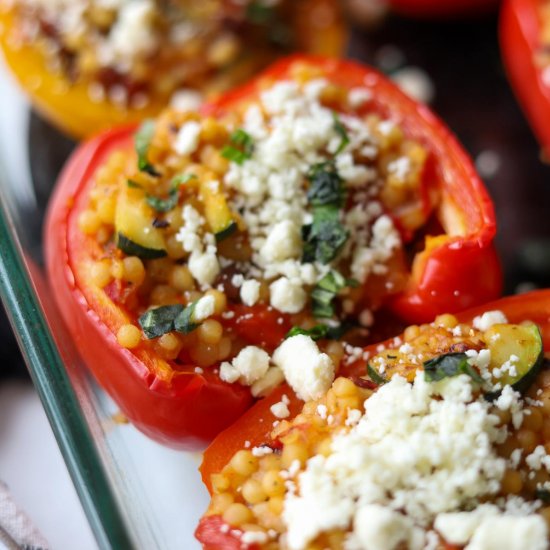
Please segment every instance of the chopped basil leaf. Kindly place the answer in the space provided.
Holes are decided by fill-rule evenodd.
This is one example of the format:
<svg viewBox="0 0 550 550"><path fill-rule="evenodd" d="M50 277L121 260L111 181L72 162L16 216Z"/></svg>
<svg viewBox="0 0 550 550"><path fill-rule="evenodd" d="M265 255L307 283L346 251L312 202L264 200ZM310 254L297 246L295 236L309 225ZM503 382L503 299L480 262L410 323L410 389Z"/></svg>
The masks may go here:
<svg viewBox="0 0 550 550"><path fill-rule="evenodd" d="M483 384L483 380L479 374L468 362L468 356L464 353L449 353L438 356L423 363L426 381L439 381L445 378L452 377L462 374L466 374L479 384Z"/></svg>
<svg viewBox="0 0 550 550"><path fill-rule="evenodd" d="M174 320L174 329L179 332L186 334L191 332L197 328L201 324L193 322L193 316L196 305L198 300L188 305Z"/></svg>
<svg viewBox="0 0 550 550"><path fill-rule="evenodd" d="M176 176L172 179L170 185L172 190L173 189L179 189L180 186L186 183L192 179L197 179L197 175L190 173L183 173L185 174L180 174Z"/></svg>
<svg viewBox="0 0 550 550"><path fill-rule="evenodd" d="M130 188L141 189L142 187L141 185L136 182L132 180L128 179L127 182L127 186Z"/></svg>
<svg viewBox="0 0 550 550"><path fill-rule="evenodd" d="M335 271L331 271L320 280L314 288L311 294L312 302L312 312L315 317L320 318L332 317L334 313L333 301L339 291L346 287L346 279L339 273Z"/></svg>
<svg viewBox="0 0 550 550"><path fill-rule="evenodd" d="M177 331L186 334L191 332L197 328L200 324L193 321L193 315L198 300L185 307L180 304L161 306L157 308L151 309L141 316L138 321L145 335L149 339L156 338L173 331Z"/></svg>
<svg viewBox="0 0 550 550"><path fill-rule="evenodd" d="M334 122L334 129L337 133L341 139L340 144L335 153L335 156L341 153L349 143L350 141L347 131L345 127L340 120L337 113L333 112Z"/></svg>
<svg viewBox="0 0 550 550"><path fill-rule="evenodd" d="M254 145L252 137L242 129L238 129L231 134L230 139L231 145L227 145L222 149L221 154L223 157L240 165L244 163L244 161L250 159L254 149Z"/></svg>
<svg viewBox="0 0 550 550"><path fill-rule="evenodd" d="M313 219L313 224L302 227L302 235L304 243L303 250L302 262L309 263L316 261L326 264L335 258L349 237L349 233L344 227L340 220L339 209L333 206L323 206L314 208Z"/></svg>
<svg viewBox="0 0 550 550"><path fill-rule="evenodd" d="M333 163L321 163L313 166L308 175L311 184L307 194L308 201L314 206L333 205L339 207L343 206L345 195L342 179L337 172Z"/></svg>
<svg viewBox="0 0 550 550"><path fill-rule="evenodd" d="M311 183L307 196L313 207L313 223L302 227L302 235L304 243L302 262L307 263L316 261L326 264L335 258L349 237L349 233L344 227L340 219L340 209L343 205L345 200L345 191L342 179L339 175L333 161L316 164L312 167L308 175Z"/></svg>
<svg viewBox="0 0 550 550"><path fill-rule="evenodd" d="M146 194L146 201L148 205L158 212L167 212L175 208L178 202L179 197L179 193L178 189L172 189L169 193L168 198L164 199L152 195Z"/></svg>
<svg viewBox="0 0 550 550"><path fill-rule="evenodd" d="M152 120L145 120L141 125L135 135L135 149L138 156L138 169L153 176L158 176L160 175L148 160L148 150L155 131L155 122Z"/></svg>
<svg viewBox="0 0 550 550"><path fill-rule="evenodd" d="M367 364L367 373L371 380L379 386L384 384L388 382L388 380L379 373L374 367L369 364Z"/></svg>
<svg viewBox="0 0 550 550"><path fill-rule="evenodd" d="M341 324L333 327L327 325L319 324L314 326L310 329L305 329L295 326L286 334L285 339L297 335L303 335L311 337L314 341L321 339L329 339L336 340L342 337L349 329L350 325L346 323Z"/></svg>
<svg viewBox="0 0 550 550"><path fill-rule="evenodd" d="M169 305L151 309L139 317L138 321L145 335L149 339L159 337L174 330L174 322L178 315L183 312L185 306L178 304L174 305Z"/></svg>

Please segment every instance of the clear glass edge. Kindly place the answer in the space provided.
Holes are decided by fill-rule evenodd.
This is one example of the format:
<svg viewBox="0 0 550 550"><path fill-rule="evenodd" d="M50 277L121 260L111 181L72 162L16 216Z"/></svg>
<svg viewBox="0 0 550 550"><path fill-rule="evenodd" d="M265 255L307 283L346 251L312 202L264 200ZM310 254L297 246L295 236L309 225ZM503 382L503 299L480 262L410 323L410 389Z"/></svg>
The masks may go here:
<svg viewBox="0 0 550 550"><path fill-rule="evenodd" d="M91 433L47 322L23 259L22 249L3 198L0 194L0 240L2 247L0 258L0 295L29 371L90 524L100 548L122 550L135 548L127 530Z"/></svg>

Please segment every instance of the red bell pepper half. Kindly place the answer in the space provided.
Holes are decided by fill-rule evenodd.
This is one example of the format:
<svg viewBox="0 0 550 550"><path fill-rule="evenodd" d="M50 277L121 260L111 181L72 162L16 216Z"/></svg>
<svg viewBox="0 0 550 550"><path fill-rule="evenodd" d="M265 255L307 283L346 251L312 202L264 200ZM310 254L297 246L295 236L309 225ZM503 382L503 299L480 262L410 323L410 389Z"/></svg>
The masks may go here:
<svg viewBox="0 0 550 550"><path fill-rule="evenodd" d="M537 63L536 58L542 47L541 43L542 27L540 12L543 3L538 0L507 0L503 3L500 19L500 42L504 64L512 87L546 156L550 159L550 79L543 76L544 68Z"/></svg>
<svg viewBox="0 0 550 550"><path fill-rule="evenodd" d="M388 0L389 4L394 11L409 16L429 18L436 17L448 18L458 16L465 16L486 13L497 6L499 0Z"/></svg>
<svg viewBox="0 0 550 550"><path fill-rule="evenodd" d="M211 491L210 475L221 472L236 452L244 447L244 442L248 441L250 447L259 446L263 444L276 445L270 436L273 426L274 415L270 410L271 405L281 400L283 393L289 398L290 420L302 410L303 402L299 400L287 385L279 388L271 395L255 404L250 410L228 429L219 435L205 451L200 470L204 484ZM501 299L463 312L457 315L460 322L471 322L475 316L491 310L500 310L506 315L510 323L520 323L526 319L535 323L540 327L545 351L550 351L550 290L541 290ZM213 515L202 518L195 534L205 550L236 550L240 542L238 530L227 531L223 526L223 519L219 516ZM365 361L360 361L341 370L338 375L353 377L364 375L366 371ZM376 345L371 345L364 349L376 355ZM258 547L251 545L250 550Z"/></svg>
<svg viewBox="0 0 550 550"><path fill-rule="evenodd" d="M85 235L78 229L77 218L86 206L96 170L101 167L112 152L131 148L132 129L122 129L107 132L80 147L72 157L62 174L50 206L46 229L46 260L52 292L81 355L99 382L117 402L123 412L137 427L150 436L172 446L189 449L200 448L239 417L253 403L249 389L236 384L225 384L210 368L197 374L193 365L175 365L158 357L150 341L143 341L133 350L124 349L117 343L115 335L119 327L136 319L102 289L90 283L89 260L101 256L101 249L94 238ZM310 64L329 80L349 89L361 86L371 90L373 99L368 108L397 122L409 138L419 140L430 153L429 180L439 196L435 214L438 236L427 239L427 247L414 257L407 288L392 301L390 308L406 321L422 322L441 312L460 310L496 297L501 290L501 271L492 242L495 234L495 219L492 204L469 158L446 127L424 106L407 97L394 85L374 70L349 62L311 56L295 56L277 63L252 83L228 94L219 101L203 108L203 114L216 116L239 107L255 99L265 84L289 78L297 65ZM272 349L283 339L290 326L276 323L279 316L257 306L252 310L254 322L236 324L232 329L253 345L261 338Z"/></svg>

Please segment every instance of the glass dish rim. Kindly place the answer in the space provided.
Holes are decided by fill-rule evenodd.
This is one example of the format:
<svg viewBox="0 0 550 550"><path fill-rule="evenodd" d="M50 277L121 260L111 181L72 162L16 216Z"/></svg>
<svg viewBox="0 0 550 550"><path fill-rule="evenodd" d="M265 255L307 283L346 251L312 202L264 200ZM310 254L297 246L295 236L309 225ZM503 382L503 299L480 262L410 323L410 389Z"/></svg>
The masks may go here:
<svg viewBox="0 0 550 550"><path fill-rule="evenodd" d="M41 305L24 260L24 254L5 197L0 192L0 239L2 250L0 257L0 296L32 380L45 411L64 460L99 548L123 550L134 548L131 536L126 528L121 511L111 487L89 427ZM0 174L0 184L7 176L3 170Z"/></svg>

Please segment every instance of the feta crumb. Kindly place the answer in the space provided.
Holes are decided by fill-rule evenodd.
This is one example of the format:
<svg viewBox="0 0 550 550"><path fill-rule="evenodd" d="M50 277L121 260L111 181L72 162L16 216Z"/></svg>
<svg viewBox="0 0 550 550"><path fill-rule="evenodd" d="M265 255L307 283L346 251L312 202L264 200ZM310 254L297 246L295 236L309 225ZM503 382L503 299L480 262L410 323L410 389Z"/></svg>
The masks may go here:
<svg viewBox="0 0 550 550"><path fill-rule="evenodd" d="M364 104L372 99L372 95L371 91L366 88L357 87L350 90L348 94L348 100L351 107L355 109L362 107Z"/></svg>
<svg viewBox="0 0 550 550"><path fill-rule="evenodd" d="M239 371L228 362L221 362L219 374L222 381L229 383L235 383L239 379L240 375Z"/></svg>
<svg viewBox="0 0 550 550"><path fill-rule="evenodd" d="M283 220L275 225L271 230L260 252L264 259L268 262L276 262L298 257L301 253L302 247L301 231L300 226L290 220Z"/></svg>
<svg viewBox="0 0 550 550"><path fill-rule="evenodd" d="M284 375L280 368L273 366L268 368L268 370L264 376L255 382L251 387L251 392L254 397L263 397L267 395L284 381Z"/></svg>
<svg viewBox="0 0 550 550"><path fill-rule="evenodd" d="M240 292L240 296L243 303L248 306L253 306L259 300L260 294L260 282L254 279L250 279L243 282L241 286Z"/></svg>
<svg viewBox="0 0 550 550"><path fill-rule="evenodd" d="M268 455L273 453L273 449L267 445L261 445L263 446L253 447L251 451L254 457L260 457Z"/></svg>
<svg viewBox="0 0 550 550"><path fill-rule="evenodd" d="M237 356L232 361L232 365L239 373L239 380L242 384L250 386L255 382L259 380L268 372L270 356L263 350L255 346L247 346L241 350Z"/></svg>
<svg viewBox="0 0 550 550"><path fill-rule="evenodd" d="M198 282L202 285L208 286L212 284L220 272L220 266L216 254L212 252L207 252L205 253L193 251L189 259L188 266L190 272L197 282Z"/></svg>
<svg viewBox="0 0 550 550"><path fill-rule="evenodd" d="M306 335L296 335L285 340L275 351L273 355L273 363L281 369L287 381L301 400L306 401L319 398L330 388L335 376L335 368L329 356L320 352L315 342Z"/></svg>
<svg viewBox="0 0 550 550"><path fill-rule="evenodd" d="M270 304L276 309L284 313L299 313L304 307L307 300L307 294L303 288L299 285L285 277L281 277L270 285Z"/></svg>
<svg viewBox="0 0 550 550"><path fill-rule="evenodd" d="M194 309L193 316L193 320L196 322L200 322L204 320L214 314L215 308L215 301L214 296L210 295L205 295L200 298L197 302Z"/></svg>
<svg viewBox="0 0 550 550"><path fill-rule="evenodd" d="M481 331L486 331L491 327L496 324L504 324L508 322L506 317L503 312L496 310L490 311L484 313L480 316L475 317L472 323L473 327Z"/></svg>
<svg viewBox="0 0 550 550"><path fill-rule="evenodd" d="M180 89L173 93L170 100L170 106L174 109L181 112L192 111L198 110L203 100L202 94L201 94L195 90L187 89Z"/></svg>
<svg viewBox="0 0 550 550"><path fill-rule="evenodd" d="M270 407L270 410L274 416L280 419L282 419L286 418L290 416L290 412L288 408L287 404L282 401L281 401L274 404Z"/></svg>
<svg viewBox="0 0 550 550"><path fill-rule="evenodd" d="M259 544L264 544L268 542L268 537L266 533L262 531L245 531L241 537L241 542L246 545Z"/></svg>
<svg viewBox="0 0 550 550"><path fill-rule="evenodd" d="M196 151L199 141L201 126L199 122L193 121L189 121L182 125L176 137L173 147L178 154L186 156L191 154Z"/></svg>

